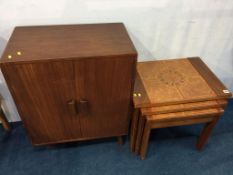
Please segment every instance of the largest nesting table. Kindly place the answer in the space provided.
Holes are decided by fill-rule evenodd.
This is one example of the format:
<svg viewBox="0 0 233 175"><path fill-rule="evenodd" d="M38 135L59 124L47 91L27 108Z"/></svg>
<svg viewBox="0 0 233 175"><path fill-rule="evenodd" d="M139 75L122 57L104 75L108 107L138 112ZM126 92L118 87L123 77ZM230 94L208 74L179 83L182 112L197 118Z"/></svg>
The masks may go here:
<svg viewBox="0 0 233 175"><path fill-rule="evenodd" d="M224 111L224 109L231 94L221 82L199 57L191 57L193 58L188 58L165 60L142 62L138 63L137 68L137 73L135 82L133 98L134 108L134 114L132 120L131 126L130 147L131 151L141 155L141 160L145 158L150 133L151 129L158 128L187 125L202 123L206 123L206 124L197 143L197 149L202 149L219 118Z"/></svg>

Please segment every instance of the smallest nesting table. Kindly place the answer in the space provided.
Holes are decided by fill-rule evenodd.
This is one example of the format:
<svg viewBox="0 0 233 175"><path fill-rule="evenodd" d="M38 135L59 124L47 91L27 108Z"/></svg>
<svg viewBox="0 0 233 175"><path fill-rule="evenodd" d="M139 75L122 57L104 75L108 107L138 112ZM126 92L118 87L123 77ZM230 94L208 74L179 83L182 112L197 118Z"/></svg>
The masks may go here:
<svg viewBox="0 0 233 175"><path fill-rule="evenodd" d="M131 125L131 134L130 145L131 151L140 155L141 159L144 159L147 151L150 133L152 129L176 126L189 125L201 123L206 123L206 124L197 142L197 149L201 150L204 146L218 120L223 113L229 97L231 97L231 94L221 82L205 64L199 57L188 58L142 62L138 63L137 68L137 74L135 84L133 97L134 107L134 113Z"/></svg>

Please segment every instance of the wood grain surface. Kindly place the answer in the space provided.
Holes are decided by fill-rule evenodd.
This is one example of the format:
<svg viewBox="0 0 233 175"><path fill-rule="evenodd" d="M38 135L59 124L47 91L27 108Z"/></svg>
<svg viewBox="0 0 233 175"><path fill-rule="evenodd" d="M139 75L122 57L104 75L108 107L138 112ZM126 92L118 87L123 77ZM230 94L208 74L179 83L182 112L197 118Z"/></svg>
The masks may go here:
<svg viewBox="0 0 233 175"><path fill-rule="evenodd" d="M156 123L157 122L171 121L178 120L183 120L187 119L188 120L192 119L192 117L196 118L199 117L204 118L206 117L217 116L223 113L225 111L221 108L215 108L211 109L207 109L199 110L188 111L178 112L172 113L162 114L147 116L146 117L147 120L152 121Z"/></svg>
<svg viewBox="0 0 233 175"><path fill-rule="evenodd" d="M123 57L116 57L111 59L110 62L108 58L83 60L75 61L75 74L76 98L85 100L89 103L86 109L80 108L79 113L80 122L82 133L82 137L99 137L114 136L126 135L128 131L130 117L129 114L130 107L130 102L132 91L131 91L133 86L131 81L134 77L133 71L134 67L136 61L135 58Z"/></svg>
<svg viewBox="0 0 233 175"><path fill-rule="evenodd" d="M206 110L218 108L224 108L227 103L227 101L225 100L219 100L215 101L210 101L202 102L190 103L173 105L163 106L154 107L150 108L147 108L135 109L140 111L140 115L132 117L137 118L137 123L132 123L132 128L137 128L131 134L131 142L134 142L130 144L133 145L134 145L134 147L130 149L132 150L136 153L139 153L141 141L141 139L144 127L145 121L145 117L148 116L160 114L166 115L164 114L180 114L185 115L186 112L194 112L202 110ZM160 125L163 126L165 125Z"/></svg>
<svg viewBox="0 0 233 175"><path fill-rule="evenodd" d="M229 92L225 86L218 78L208 67L201 59L193 57L194 58L189 58L189 60L190 62L201 75L206 81L209 85L214 91L217 96L225 98L230 98L232 95L233 94Z"/></svg>
<svg viewBox="0 0 233 175"><path fill-rule="evenodd" d="M75 98L75 82L73 63L71 62L60 62L46 63L9 65L5 64L1 67L9 88L12 94L21 118L31 138L33 144L49 143L67 139L72 139L81 137L80 118L70 113L67 107L67 102L71 99Z"/></svg>
<svg viewBox="0 0 233 175"><path fill-rule="evenodd" d="M134 96L134 104L136 108L146 107L161 106L184 103L205 101L207 100L226 99L230 97L232 93L217 93L217 91L222 91L226 89L222 84L210 70L203 63L200 58L182 58L184 59L163 60L155 61L151 61L138 63L137 68L137 74L134 92L136 94L141 94ZM210 83L214 78L214 82ZM197 66L193 66L194 63Z"/></svg>
<svg viewBox="0 0 233 175"><path fill-rule="evenodd" d="M177 112L175 113L161 114L149 116L144 116L145 120L144 125L139 131L138 136L136 143L136 153L140 153L140 156L142 160L144 159L146 154L149 141L150 133L152 129L169 127L178 126L191 125L195 124L206 123L206 126L205 126L197 143L197 147L198 149L202 149L209 137L221 114L225 111L221 108L212 108L214 109L197 110L193 111Z"/></svg>
<svg viewBox="0 0 233 175"><path fill-rule="evenodd" d="M38 145L58 143L72 141L111 137L117 137L121 140L120 136L127 135L130 117L130 111L132 111L132 101L133 85L136 71L137 53L131 41L123 24L118 23L114 24L67 25L51 26L17 27L14 31L0 62L1 69L15 102L21 118L29 135L34 145ZM9 60L8 56L10 53L12 57Z"/></svg>
<svg viewBox="0 0 233 175"><path fill-rule="evenodd" d="M175 112L187 111L194 110L206 109L211 108L220 107L224 108L226 106L227 102L227 100L214 100L212 101L208 101L198 102L190 103L180 104L174 105L162 106L147 108L142 108L141 111L142 115L148 115L161 114Z"/></svg>
<svg viewBox="0 0 233 175"><path fill-rule="evenodd" d="M20 26L15 28L6 48L2 56L1 62L14 62L18 64L21 62L42 61L54 60L61 59L76 59L74 60L92 57L106 57L120 55L129 55L133 54L136 55L136 51L133 45L123 24L121 23L109 23L107 24L93 24L71 25L62 25L40 26ZM8 59L8 55L12 55L12 59ZM21 55L16 54L20 51Z"/></svg>

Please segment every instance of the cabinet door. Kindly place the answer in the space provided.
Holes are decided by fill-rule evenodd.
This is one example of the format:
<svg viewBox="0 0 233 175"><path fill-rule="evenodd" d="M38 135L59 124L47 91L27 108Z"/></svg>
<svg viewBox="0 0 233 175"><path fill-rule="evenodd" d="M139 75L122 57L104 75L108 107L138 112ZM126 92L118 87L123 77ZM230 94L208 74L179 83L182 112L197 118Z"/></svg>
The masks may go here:
<svg viewBox="0 0 233 175"><path fill-rule="evenodd" d="M71 113L67 104L69 101L75 98L74 70L72 61L66 61L62 62L47 62L31 64L6 64L2 65L2 70L15 101L21 117L26 128L32 140L32 144L43 144L61 142L76 139L81 137L79 118Z"/></svg>
<svg viewBox="0 0 233 175"><path fill-rule="evenodd" d="M86 59L75 61L75 69L76 87L77 99L81 99L83 103L79 103L79 112L80 124L83 138L97 138L115 136L126 135L128 130L130 100L133 81L133 77L135 69L135 58L119 57L113 58L95 58ZM85 103L87 100L88 104Z"/></svg>

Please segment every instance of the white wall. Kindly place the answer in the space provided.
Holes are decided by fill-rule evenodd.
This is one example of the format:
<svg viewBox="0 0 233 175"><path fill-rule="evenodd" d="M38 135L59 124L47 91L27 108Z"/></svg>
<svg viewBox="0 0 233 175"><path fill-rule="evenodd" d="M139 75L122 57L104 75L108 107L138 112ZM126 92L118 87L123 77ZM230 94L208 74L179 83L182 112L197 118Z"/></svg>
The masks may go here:
<svg viewBox="0 0 233 175"><path fill-rule="evenodd" d="M60 24L114 22L124 22L139 53L139 61L153 59L182 57L193 56L201 56L208 65L227 86L233 92L233 0L19 0L0 0L0 54L1 54L14 27L20 25ZM15 121L19 119L17 112L3 78L0 73L0 92L5 98L6 109L8 112L8 118Z"/></svg>

